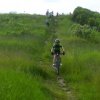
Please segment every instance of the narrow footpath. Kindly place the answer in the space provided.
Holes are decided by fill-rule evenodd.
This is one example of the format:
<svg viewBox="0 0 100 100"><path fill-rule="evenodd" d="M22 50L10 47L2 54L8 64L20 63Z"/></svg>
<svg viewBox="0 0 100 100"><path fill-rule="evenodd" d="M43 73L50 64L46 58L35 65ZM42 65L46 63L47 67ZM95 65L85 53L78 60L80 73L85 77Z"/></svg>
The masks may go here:
<svg viewBox="0 0 100 100"><path fill-rule="evenodd" d="M62 88L61 89L65 91L67 95L67 100L76 100L75 96L74 95L69 87L65 82L64 78L60 76L57 76L57 81L58 85Z"/></svg>

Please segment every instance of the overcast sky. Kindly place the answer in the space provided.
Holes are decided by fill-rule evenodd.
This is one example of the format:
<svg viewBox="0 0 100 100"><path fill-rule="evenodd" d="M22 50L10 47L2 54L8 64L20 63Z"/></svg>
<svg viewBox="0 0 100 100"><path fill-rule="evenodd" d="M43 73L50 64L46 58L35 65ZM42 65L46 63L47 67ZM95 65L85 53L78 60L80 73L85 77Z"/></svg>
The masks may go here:
<svg viewBox="0 0 100 100"><path fill-rule="evenodd" d="M33 13L38 14L45 14L46 10L49 9L49 11L54 11L55 14L56 12L68 14L68 13L73 12L74 9L78 6L80 6L91 10L94 11L100 12L100 0L0 0L0 13L7 13L11 12L24 13L24 12L26 13L35 14Z"/></svg>

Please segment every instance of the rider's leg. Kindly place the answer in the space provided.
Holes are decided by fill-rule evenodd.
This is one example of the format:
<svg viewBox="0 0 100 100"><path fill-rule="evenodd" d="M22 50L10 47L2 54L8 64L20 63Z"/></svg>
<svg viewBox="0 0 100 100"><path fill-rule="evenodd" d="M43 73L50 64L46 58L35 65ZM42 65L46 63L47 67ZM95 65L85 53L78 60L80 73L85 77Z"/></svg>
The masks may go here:
<svg viewBox="0 0 100 100"><path fill-rule="evenodd" d="M59 54L60 60L60 64L61 62L61 56Z"/></svg>
<svg viewBox="0 0 100 100"><path fill-rule="evenodd" d="M55 63L56 55L54 53L53 61L53 65L55 65Z"/></svg>
<svg viewBox="0 0 100 100"><path fill-rule="evenodd" d="M59 56L60 58L60 65L62 65L61 60L61 56Z"/></svg>

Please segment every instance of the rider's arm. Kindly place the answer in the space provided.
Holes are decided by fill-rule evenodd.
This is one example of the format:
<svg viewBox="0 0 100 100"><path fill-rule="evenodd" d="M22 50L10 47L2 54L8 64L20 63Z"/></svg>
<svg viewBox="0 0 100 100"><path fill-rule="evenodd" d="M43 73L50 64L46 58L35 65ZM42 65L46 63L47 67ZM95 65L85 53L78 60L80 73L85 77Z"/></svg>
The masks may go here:
<svg viewBox="0 0 100 100"><path fill-rule="evenodd" d="M51 51L52 56L54 54L54 50L52 46Z"/></svg>
<svg viewBox="0 0 100 100"><path fill-rule="evenodd" d="M51 49L51 52L53 52L53 46Z"/></svg>
<svg viewBox="0 0 100 100"><path fill-rule="evenodd" d="M65 51L63 46L61 47L63 54L65 54Z"/></svg>
<svg viewBox="0 0 100 100"><path fill-rule="evenodd" d="M63 45L62 47L62 51L65 51Z"/></svg>
<svg viewBox="0 0 100 100"><path fill-rule="evenodd" d="M55 53L54 52L54 43L51 49L51 52Z"/></svg>

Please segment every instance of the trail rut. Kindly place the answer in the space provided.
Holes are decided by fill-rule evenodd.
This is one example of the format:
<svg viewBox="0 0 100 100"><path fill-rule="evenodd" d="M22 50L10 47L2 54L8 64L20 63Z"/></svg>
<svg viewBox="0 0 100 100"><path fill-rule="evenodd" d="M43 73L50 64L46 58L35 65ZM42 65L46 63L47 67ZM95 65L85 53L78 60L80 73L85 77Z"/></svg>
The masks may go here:
<svg viewBox="0 0 100 100"><path fill-rule="evenodd" d="M69 87L65 82L64 78L60 76L57 76L57 80L58 84L61 88L63 90L66 92L67 98L66 100L76 100L76 99L72 91Z"/></svg>

